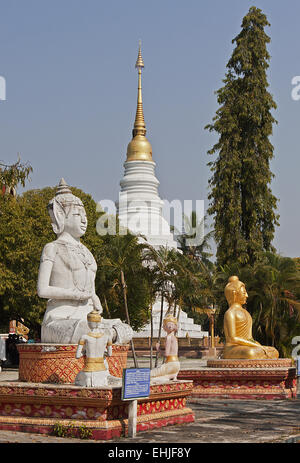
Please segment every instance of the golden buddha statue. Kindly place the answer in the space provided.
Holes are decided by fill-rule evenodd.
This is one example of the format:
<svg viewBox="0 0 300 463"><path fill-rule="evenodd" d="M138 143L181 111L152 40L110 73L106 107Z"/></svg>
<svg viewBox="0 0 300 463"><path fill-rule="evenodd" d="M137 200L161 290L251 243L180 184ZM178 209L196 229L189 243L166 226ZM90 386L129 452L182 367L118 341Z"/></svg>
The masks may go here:
<svg viewBox="0 0 300 463"><path fill-rule="evenodd" d="M248 296L244 283L241 282L237 276L231 276L225 288L225 296L229 305L229 309L225 312L224 319L224 330L226 342L223 354L223 359L277 359L279 355L278 351L273 347L263 346L252 338L252 318L248 311L242 306L246 303Z"/></svg>

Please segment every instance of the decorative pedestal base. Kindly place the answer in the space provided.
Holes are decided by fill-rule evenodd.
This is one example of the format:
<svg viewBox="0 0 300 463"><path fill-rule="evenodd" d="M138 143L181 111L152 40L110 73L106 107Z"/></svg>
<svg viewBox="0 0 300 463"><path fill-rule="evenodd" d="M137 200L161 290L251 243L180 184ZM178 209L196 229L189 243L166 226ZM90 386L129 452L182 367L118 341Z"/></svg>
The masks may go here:
<svg viewBox="0 0 300 463"><path fill-rule="evenodd" d="M181 370L178 375L178 379L183 380L193 380L194 388L189 398L213 398L236 399L285 399L296 398L297 394L296 369L293 365L293 359L261 360L221 359L219 360L209 360L206 367L196 370Z"/></svg>
<svg viewBox="0 0 300 463"><path fill-rule="evenodd" d="M46 344L17 344L19 355L19 381L35 383L73 383L77 374L84 366L84 358L76 359L75 356L78 345ZM113 356L107 358L110 374L118 377L122 377L123 368L126 368L127 360L127 355L129 346L113 345Z"/></svg>
<svg viewBox="0 0 300 463"><path fill-rule="evenodd" d="M81 388L73 385L27 384L16 382L1 382L0 387L0 429L48 434L52 434L56 423L78 436L83 429L87 438L107 440L127 435L128 423L128 402L121 401L121 388L117 387L97 388ZM137 432L170 425L194 422L194 414L192 410L186 407L187 396L191 393L193 385L191 381L178 381L150 387L150 397L146 399L139 399L137 411Z"/></svg>

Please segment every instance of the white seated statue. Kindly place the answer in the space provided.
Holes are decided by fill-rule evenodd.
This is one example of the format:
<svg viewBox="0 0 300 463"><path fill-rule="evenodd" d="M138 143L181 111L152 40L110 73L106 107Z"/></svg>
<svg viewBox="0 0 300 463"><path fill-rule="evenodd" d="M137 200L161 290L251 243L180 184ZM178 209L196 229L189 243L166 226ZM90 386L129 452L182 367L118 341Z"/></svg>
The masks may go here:
<svg viewBox="0 0 300 463"><path fill-rule="evenodd" d="M172 380L176 380L178 373L180 370L180 363L178 357L178 343L176 335L178 328L178 323L177 318L169 314L167 314L163 321L163 327L167 334L165 341L165 350L164 354L165 358L165 362L159 367L152 369L150 372L151 384L166 382ZM159 352L160 346L158 342L156 347Z"/></svg>
<svg viewBox="0 0 300 463"><path fill-rule="evenodd" d="M107 386L108 384L109 371L107 362L104 358L104 354L107 349L107 356L112 356L112 340L110 334L106 331L101 323L102 318L98 310L92 310L87 316L87 321L90 331L88 334L84 334L79 341L76 354L76 358L85 357L85 364L83 369L77 375L75 379L75 385L86 387L96 387Z"/></svg>
<svg viewBox="0 0 300 463"><path fill-rule="evenodd" d="M80 242L80 238L85 234L87 227L87 217L82 201L72 193L63 178L57 189L56 195L47 206L53 229L57 236L56 240L46 245L42 252L40 264L37 288L38 296L48 299L47 308L42 322L41 343L77 344L83 335L89 333L89 328L87 324L87 314L94 309L102 313L103 310L99 298L95 292L95 279L97 267L95 259L89 250ZM119 344L127 344L133 336L133 330L119 319L109 320L103 320L104 327L110 330L113 342Z"/></svg>

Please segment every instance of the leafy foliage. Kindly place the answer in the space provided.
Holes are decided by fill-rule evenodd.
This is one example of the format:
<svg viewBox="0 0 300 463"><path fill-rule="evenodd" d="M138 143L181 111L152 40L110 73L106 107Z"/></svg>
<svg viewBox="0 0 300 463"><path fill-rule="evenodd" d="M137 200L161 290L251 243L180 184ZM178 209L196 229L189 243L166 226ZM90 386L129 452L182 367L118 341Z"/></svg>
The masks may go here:
<svg viewBox="0 0 300 463"><path fill-rule="evenodd" d="M196 211L192 211L190 217L185 215L184 218L184 225L185 232L180 234L177 239L179 247L184 255L188 255L194 260L201 262L208 268L212 270L214 266L211 260L212 256L210 241L212 240L214 233L212 231L205 233L206 222L207 218L205 217L198 219Z"/></svg>
<svg viewBox="0 0 300 463"><path fill-rule="evenodd" d="M17 162L11 165L6 164L0 161L0 184L14 188L19 184L20 184L24 187L27 180L29 176L33 169L29 164L25 163L21 163L20 157Z"/></svg>
<svg viewBox="0 0 300 463"><path fill-rule="evenodd" d="M231 41L237 44L227 65L228 70L224 81L224 86L217 91L217 100L220 106L213 120L206 128L219 134L219 140L208 153L212 155L218 153L217 160L208 163L213 174L209 182L211 190L209 196L210 206L207 212L215 218L214 230L217 247L217 264L222 266L236 262L240 264L254 263L262 251L273 251L272 241L279 216L275 212L277 200L271 191L270 186L273 175L270 170L270 161L273 156L273 147L269 139L272 132L272 125L276 122L270 111L277 108L271 94L267 91L268 83L266 73L270 56L266 47L270 40L263 29L269 24L265 15L258 8L252 7L243 19L241 33Z"/></svg>
<svg viewBox="0 0 300 463"><path fill-rule="evenodd" d="M96 280L96 285L104 309L110 318L120 318L131 325L135 331L143 326L149 319L150 294L147 271L143 264L143 254L144 246L138 242L138 238L128 232L126 235L106 235L103 239L102 246L98 247L98 251L95 255L98 265L98 270Z"/></svg>

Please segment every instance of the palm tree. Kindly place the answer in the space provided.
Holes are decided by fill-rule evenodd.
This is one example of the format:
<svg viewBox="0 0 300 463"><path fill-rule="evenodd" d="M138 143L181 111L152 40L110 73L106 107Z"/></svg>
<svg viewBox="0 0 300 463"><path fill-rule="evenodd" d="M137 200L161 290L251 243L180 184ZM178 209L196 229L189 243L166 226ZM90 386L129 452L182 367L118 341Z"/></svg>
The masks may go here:
<svg viewBox="0 0 300 463"><path fill-rule="evenodd" d="M211 247L210 242L213 238L213 230L205 234L206 220L206 216L198 220L196 211L192 211L190 216L184 215L185 233L178 236L178 241L182 254L188 258L187 262L184 266L190 277L194 282L194 287L189 296L187 293L184 299L185 309L195 320L199 319L199 312L195 308L202 307L207 308L216 305L215 290L215 266L211 259L213 255L211 251Z"/></svg>
<svg viewBox="0 0 300 463"><path fill-rule="evenodd" d="M284 257L270 252L265 252L263 261L255 266L254 270L255 286L255 291L252 295L252 310L254 313L254 324L259 335L265 335L267 341L271 342L271 346L276 346L282 353L288 351L291 344L292 333L287 329L292 319L294 324L299 326L300 302L299 298L300 292L300 273L293 259Z"/></svg>
<svg viewBox="0 0 300 463"><path fill-rule="evenodd" d="M213 268L213 264L211 260L212 255L210 242L213 237L213 230L205 234L206 216L199 220L198 219L196 211L192 211L192 212L189 218L185 213L183 217L184 221L184 228L185 232L182 234L177 231L178 238L177 238L179 246L183 253L184 254L190 256L193 260L197 260L205 265L207 269L212 270Z"/></svg>
<svg viewBox="0 0 300 463"><path fill-rule="evenodd" d="M176 291L180 295L179 302L178 319L183 308L189 315L195 319L196 323L204 323L207 319L207 315L211 328L214 324L215 316L218 312L217 300L215 292L215 273L208 269L200 260L189 255L188 256L182 255L178 263L181 268L176 275L176 278L178 275L178 282L174 284ZM213 337L212 340L212 347L214 347L213 342Z"/></svg>
<svg viewBox="0 0 300 463"><path fill-rule="evenodd" d="M147 259L153 275L153 285L154 291L160 298L160 319L158 335L158 343L161 341L162 329L164 302L167 301L168 305L168 312L172 311L179 321L181 311L188 306L193 307L197 306L200 297L202 296L203 286L201 279L203 272L203 264L192 260L190 256L187 256L173 249L162 247L155 249L149 246L149 251L147 255ZM156 353L155 367L158 361L158 352ZM151 336L151 345L153 338Z"/></svg>
<svg viewBox="0 0 300 463"><path fill-rule="evenodd" d="M138 237L128 232L126 235L116 235L107 239L104 243L102 250L101 266L103 272L110 276L110 290L116 290L116 288L120 288L123 301L123 308L126 320L129 326L132 326L128 303L128 296L127 275L130 276L130 280L140 285L143 284L145 269L143 266L143 253L144 245L138 242ZM131 345L135 366L137 369L138 365L133 339L131 340ZM145 310L148 306L148 297L143 301ZM142 310L138 306L137 309Z"/></svg>
<svg viewBox="0 0 300 463"><path fill-rule="evenodd" d="M150 348L150 369L152 369L153 355L153 305L155 301L156 297L156 292L155 279L154 281L155 275L153 271L150 267L146 267L147 271L146 270L145 276L147 280L147 285L149 296L150 305L149 303L150 333L150 337L151 341Z"/></svg>
<svg viewBox="0 0 300 463"><path fill-rule="evenodd" d="M151 270L153 278L153 289L156 295L160 297L160 319L158 337L158 343L160 343L162 329L164 300L167 300L168 295L171 291L170 283L174 272L174 263L177 257L177 251L166 246L162 246L156 249L150 245L147 246L148 251L145 255L145 259L148 263L148 265ZM155 367L157 367L158 361L158 351L156 352ZM151 336L151 346L153 339Z"/></svg>
<svg viewBox="0 0 300 463"><path fill-rule="evenodd" d="M184 307L188 306L193 307L195 299L200 296L201 289L201 285L198 274L195 268L196 267L191 260L191 258L177 252L176 260L174 262L174 272L172 276L173 292L173 300L174 306L173 313L179 321L181 311Z"/></svg>

